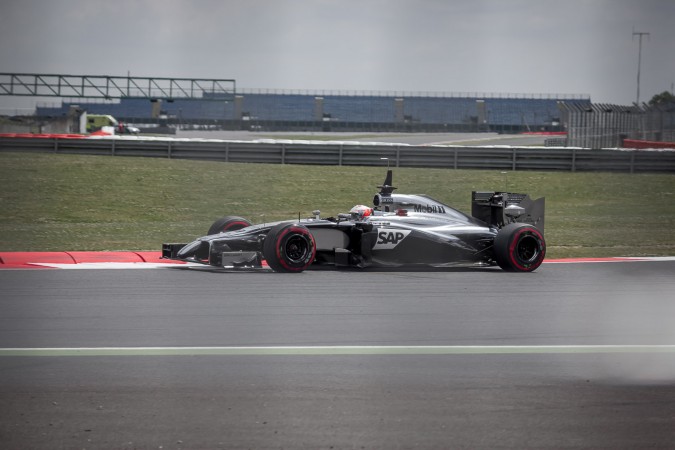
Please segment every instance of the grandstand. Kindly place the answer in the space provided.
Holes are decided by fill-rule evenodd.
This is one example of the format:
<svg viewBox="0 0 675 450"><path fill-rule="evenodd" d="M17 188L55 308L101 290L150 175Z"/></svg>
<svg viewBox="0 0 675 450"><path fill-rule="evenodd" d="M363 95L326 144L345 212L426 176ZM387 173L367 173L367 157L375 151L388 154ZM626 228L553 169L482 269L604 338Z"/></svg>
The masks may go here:
<svg viewBox="0 0 675 450"><path fill-rule="evenodd" d="M360 92L330 91L250 90L237 90L236 95L218 98L218 94L204 93L201 99L152 100L135 98L122 98L117 101L84 102L82 98L75 102L64 101L60 106L37 106L36 115L54 117L66 115L73 105L92 114L110 114L127 123L156 123L160 115L168 118L170 124L185 127L206 125L226 129L247 129L285 131L311 130L338 131L414 131L419 132L472 131L490 131L508 133L527 131L557 131L562 129L560 104L590 105L590 97L581 95L530 95L439 93Z"/></svg>

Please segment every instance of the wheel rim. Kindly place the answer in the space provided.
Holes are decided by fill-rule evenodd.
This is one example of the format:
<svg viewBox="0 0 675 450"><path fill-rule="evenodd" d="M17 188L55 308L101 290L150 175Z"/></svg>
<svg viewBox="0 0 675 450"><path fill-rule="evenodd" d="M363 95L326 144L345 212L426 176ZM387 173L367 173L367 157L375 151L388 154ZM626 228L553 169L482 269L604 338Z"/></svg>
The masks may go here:
<svg viewBox="0 0 675 450"><path fill-rule="evenodd" d="M305 237L296 235L291 237L286 243L285 248L285 253L287 257L291 262L296 263L300 263L304 262L309 251L309 244Z"/></svg>
<svg viewBox="0 0 675 450"><path fill-rule="evenodd" d="M535 261L538 257L540 253L540 247L538 239L532 235L525 235L520 238L517 245L516 250L518 258L525 263L531 263Z"/></svg>

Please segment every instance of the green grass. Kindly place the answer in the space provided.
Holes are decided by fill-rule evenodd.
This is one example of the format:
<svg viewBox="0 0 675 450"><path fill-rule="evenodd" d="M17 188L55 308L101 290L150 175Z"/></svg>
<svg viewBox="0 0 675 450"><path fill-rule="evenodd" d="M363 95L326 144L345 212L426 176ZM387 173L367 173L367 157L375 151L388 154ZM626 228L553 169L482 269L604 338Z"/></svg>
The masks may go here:
<svg viewBox="0 0 675 450"><path fill-rule="evenodd" d="M313 209L321 209L323 216L347 211L356 203L369 204L385 174L385 168L306 166L220 163L162 159L36 154L0 153L0 251L111 250L158 250L163 242L184 242L204 234L214 220L223 215L241 215L255 223L309 215ZM508 190L528 193L534 198L546 196L546 234L549 257L624 256L675 255L675 176L666 174L559 173L549 172L513 172L425 169L394 169L394 183L402 193L426 193L465 212L470 212L470 194L472 190Z"/></svg>

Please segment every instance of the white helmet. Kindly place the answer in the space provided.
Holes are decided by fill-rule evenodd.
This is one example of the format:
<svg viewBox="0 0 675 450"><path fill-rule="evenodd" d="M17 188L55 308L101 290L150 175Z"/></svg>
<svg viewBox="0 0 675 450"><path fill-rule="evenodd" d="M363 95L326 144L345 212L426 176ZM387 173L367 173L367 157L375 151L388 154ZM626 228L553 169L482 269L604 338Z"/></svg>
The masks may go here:
<svg viewBox="0 0 675 450"><path fill-rule="evenodd" d="M362 220L372 215L373 215L373 209L367 206L363 205L355 205L350 211L350 213L355 219Z"/></svg>

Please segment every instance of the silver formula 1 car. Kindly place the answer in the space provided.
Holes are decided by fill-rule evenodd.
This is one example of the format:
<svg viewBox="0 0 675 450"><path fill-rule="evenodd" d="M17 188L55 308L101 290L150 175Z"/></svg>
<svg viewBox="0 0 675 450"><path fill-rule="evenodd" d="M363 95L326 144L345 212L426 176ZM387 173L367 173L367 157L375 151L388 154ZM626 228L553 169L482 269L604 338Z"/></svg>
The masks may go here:
<svg viewBox="0 0 675 450"><path fill-rule="evenodd" d="M223 217L212 225L207 235L187 244L163 244L162 254L164 258L204 264L229 269L251 270L264 268L263 260L275 272L301 272L315 265L331 265L335 267L391 267L414 266L442 267L498 265L506 271L532 272L543 262L546 250L544 235L544 198L532 201L527 195L501 192L472 192L472 216L468 215L425 195L396 194L392 185L392 171L388 170L385 180L373 200L373 207L360 205L337 217L321 218L318 210L311 218L253 225L244 218L232 216Z"/></svg>

